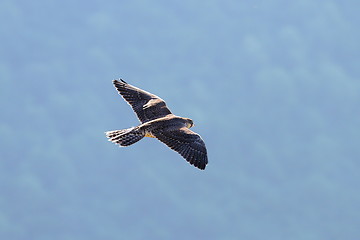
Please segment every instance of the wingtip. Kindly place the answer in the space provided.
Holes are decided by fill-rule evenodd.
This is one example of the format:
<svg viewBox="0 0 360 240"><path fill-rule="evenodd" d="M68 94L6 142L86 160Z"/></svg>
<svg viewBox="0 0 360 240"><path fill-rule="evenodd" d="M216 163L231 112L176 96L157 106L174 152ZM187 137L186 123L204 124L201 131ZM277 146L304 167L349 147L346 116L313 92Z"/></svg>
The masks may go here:
<svg viewBox="0 0 360 240"><path fill-rule="evenodd" d="M208 163L207 156L205 156L204 159L203 159L195 165L195 166L201 170L205 170L206 167Z"/></svg>
<svg viewBox="0 0 360 240"><path fill-rule="evenodd" d="M206 163L200 161L200 162L189 163L200 170L205 170L206 166Z"/></svg>
<svg viewBox="0 0 360 240"><path fill-rule="evenodd" d="M201 164L196 167L199 168L201 170L205 170L206 166L206 164Z"/></svg>
<svg viewBox="0 0 360 240"><path fill-rule="evenodd" d="M118 83L122 83L126 84L128 83L124 81L124 80L120 78L118 79L114 79L113 82L114 84Z"/></svg>

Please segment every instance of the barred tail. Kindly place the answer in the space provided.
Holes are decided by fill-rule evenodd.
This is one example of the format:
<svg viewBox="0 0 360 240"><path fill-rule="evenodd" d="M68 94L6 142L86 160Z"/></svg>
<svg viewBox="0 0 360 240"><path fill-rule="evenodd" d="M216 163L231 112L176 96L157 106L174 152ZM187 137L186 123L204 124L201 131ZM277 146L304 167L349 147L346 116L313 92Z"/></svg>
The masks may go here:
<svg viewBox="0 0 360 240"><path fill-rule="evenodd" d="M109 138L109 141L118 144L122 146L128 146L133 144L142 139L145 135L145 133L138 128L134 127L131 128L122 130L109 131L105 133L107 138Z"/></svg>

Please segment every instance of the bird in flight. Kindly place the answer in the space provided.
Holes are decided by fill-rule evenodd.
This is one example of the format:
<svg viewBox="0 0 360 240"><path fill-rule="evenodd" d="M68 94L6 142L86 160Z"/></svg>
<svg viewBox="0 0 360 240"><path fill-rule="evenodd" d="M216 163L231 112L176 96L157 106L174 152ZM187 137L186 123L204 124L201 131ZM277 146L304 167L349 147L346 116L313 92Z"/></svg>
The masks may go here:
<svg viewBox="0 0 360 240"><path fill-rule="evenodd" d="M207 152L205 144L200 135L190 130L190 128L194 125L191 119L177 116L171 113L164 100L155 95L133 86L120 79L120 81L113 79L113 83L118 92L132 108L140 121L140 125L126 129L120 130L109 131L105 133L109 141L120 145L121 146L128 146L133 144L145 137L149 137L156 138L168 146L168 147L177 152L191 164L203 171L208 163Z"/></svg>

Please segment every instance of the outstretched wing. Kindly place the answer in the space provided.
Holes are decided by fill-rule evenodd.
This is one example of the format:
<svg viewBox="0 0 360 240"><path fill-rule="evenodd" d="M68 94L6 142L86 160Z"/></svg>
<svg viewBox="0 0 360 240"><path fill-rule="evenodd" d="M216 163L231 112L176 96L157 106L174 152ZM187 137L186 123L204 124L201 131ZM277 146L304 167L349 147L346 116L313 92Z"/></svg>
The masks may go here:
<svg viewBox="0 0 360 240"><path fill-rule="evenodd" d="M172 114L171 111L167 108L166 104L162 99L155 95L128 84L120 78L120 81L116 80L113 80L113 84L119 93L130 105L134 111L137 115L140 121L143 123Z"/></svg>
<svg viewBox="0 0 360 240"><path fill-rule="evenodd" d="M204 141L202 139L198 134L185 127L172 131L159 131L153 132L154 136L169 147L180 154L183 157L191 164L200 169L204 170L208 161L207 152Z"/></svg>

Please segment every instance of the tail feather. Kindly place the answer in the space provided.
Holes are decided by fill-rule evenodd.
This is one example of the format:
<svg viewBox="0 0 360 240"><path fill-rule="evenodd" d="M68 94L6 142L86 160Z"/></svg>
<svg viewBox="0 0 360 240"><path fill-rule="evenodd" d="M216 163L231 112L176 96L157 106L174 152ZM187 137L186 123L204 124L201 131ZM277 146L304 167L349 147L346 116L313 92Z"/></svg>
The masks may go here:
<svg viewBox="0 0 360 240"><path fill-rule="evenodd" d="M107 138L109 138L109 141L113 142L122 146L128 146L133 144L142 139L145 135L145 133L138 128L134 127L130 128L121 130L109 131L105 133Z"/></svg>

